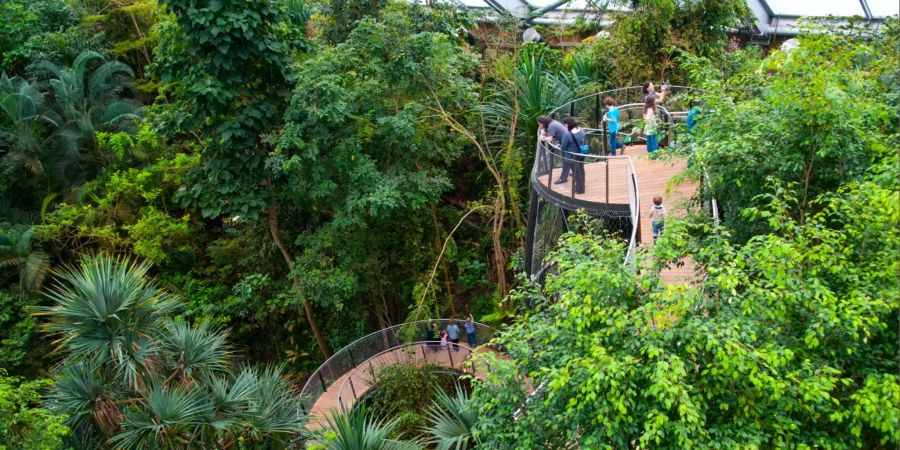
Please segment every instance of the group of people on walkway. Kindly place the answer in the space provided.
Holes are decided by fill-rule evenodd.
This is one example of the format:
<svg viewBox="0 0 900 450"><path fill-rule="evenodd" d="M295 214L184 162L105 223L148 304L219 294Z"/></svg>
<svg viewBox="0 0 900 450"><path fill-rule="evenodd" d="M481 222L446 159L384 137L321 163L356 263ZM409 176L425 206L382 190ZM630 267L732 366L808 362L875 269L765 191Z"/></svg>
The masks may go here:
<svg viewBox="0 0 900 450"><path fill-rule="evenodd" d="M557 142L563 154L562 171L559 177L552 183L557 184L567 183L570 171L574 176L573 191L577 194L584 194L585 188L584 155L590 151L585 132L574 117L566 116L561 123L547 116L539 116L538 121L541 132L540 140L547 143ZM655 152L659 148L658 133L659 126L657 105L664 102L668 93L668 85L662 84L660 92L656 92L654 84L650 82L643 84L642 91L644 104L642 114L644 122L643 130L646 140L647 153ZM609 154L616 156L618 148L624 149L625 145L617 139L617 135L620 128L620 112L613 97L607 95L604 99L604 104L607 110L601 118L607 129ZM648 213L652 226L652 236L655 241L662 233L667 213L660 196L656 195ZM697 108L693 108L689 117L689 128L694 124L690 120L695 117Z"/></svg>
<svg viewBox="0 0 900 450"><path fill-rule="evenodd" d="M458 352L460 348L459 346L461 331L464 330L466 335L468 346L473 349L477 344L477 338L475 328L475 323L471 313L466 319L461 330L456 319L452 317L445 329L439 329L437 322L431 321L426 330L426 342L429 342L432 351L445 350L452 343L454 350Z"/></svg>

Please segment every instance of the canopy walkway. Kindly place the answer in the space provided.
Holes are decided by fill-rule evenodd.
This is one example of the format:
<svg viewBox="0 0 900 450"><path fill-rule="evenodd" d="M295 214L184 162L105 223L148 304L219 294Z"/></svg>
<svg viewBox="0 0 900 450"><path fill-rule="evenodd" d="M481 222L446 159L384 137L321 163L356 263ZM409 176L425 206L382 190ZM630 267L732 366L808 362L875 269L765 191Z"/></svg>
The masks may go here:
<svg viewBox="0 0 900 450"><path fill-rule="evenodd" d="M567 115L575 117L586 132L592 153L581 156L583 161L563 152L556 146L537 139L535 159L531 177L532 192L526 240L526 271L542 280L549 267L546 257L562 233L569 230L568 216L581 208L588 214L603 220L606 228L628 244L622 263L629 265L633 263L636 250L642 246L652 245L651 222L647 216L654 195L661 195L670 217L684 215L688 210L688 202L700 187L700 181L680 177L687 165L686 158L664 156L667 152L662 148L653 154L648 154L644 145L629 145L617 156L609 155L607 133L601 119L603 115L602 100L607 96L617 98L620 104L620 135L629 135L641 119L643 107L641 86L602 92L572 101L547 114L558 120ZM660 131L660 147L673 147L681 130L676 124L686 117L693 91L687 87L671 87L664 105L658 106L660 121L666 125ZM659 275L667 283L690 282L696 279L692 261L682 261L680 267L666 267ZM563 161L584 167L585 188L583 193L575 192L574 176L570 176L567 183L553 184L561 173ZM715 201L704 205L713 216L717 215Z"/></svg>
<svg viewBox="0 0 900 450"><path fill-rule="evenodd" d="M450 319L437 319L410 322L386 328L367 335L344 347L321 365L309 378L302 391L305 407L310 418L307 429L317 430L332 411L349 412L358 401L373 387L377 385L379 372L382 368L399 363L410 363L419 365L430 364L465 372L481 378L491 369L487 366L475 366L469 362L473 353L493 351L483 346L471 347L463 343L466 339L462 321L457 321L461 332L461 342L457 345L450 343L444 349L436 341L426 341L426 332L433 322L442 330L449 324ZM487 343L495 332L490 326L475 322L476 343Z"/></svg>

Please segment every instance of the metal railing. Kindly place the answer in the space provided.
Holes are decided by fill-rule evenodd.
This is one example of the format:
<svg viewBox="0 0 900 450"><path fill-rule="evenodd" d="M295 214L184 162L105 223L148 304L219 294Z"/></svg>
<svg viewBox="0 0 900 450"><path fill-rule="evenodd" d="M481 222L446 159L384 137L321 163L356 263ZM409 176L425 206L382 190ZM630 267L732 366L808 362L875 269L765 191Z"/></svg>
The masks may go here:
<svg viewBox="0 0 900 450"><path fill-rule="evenodd" d="M427 329L434 323L440 329L445 329L451 319L434 319L409 322L393 326L371 333L356 340L341 349L325 361L307 380L301 392L306 410L310 411L321 396L341 377L378 354L398 347L404 344L422 341L426 340ZM487 343L493 337L494 329L482 323L475 322L476 342L480 344ZM465 339L464 326L464 321L457 320L461 333L461 337Z"/></svg>
<svg viewBox="0 0 900 450"><path fill-rule="evenodd" d="M467 369L464 365L477 350L464 344L442 343L435 341L420 341L402 345L382 351L368 359L365 363L357 367L347 374L338 391L338 401L342 414L350 411L358 400L364 396L370 389L379 383L378 377L382 368L397 364L408 363L432 363L444 367L455 368L462 367L462 371L468 369L473 376L477 373L473 362ZM486 371L490 370L486 364Z"/></svg>
<svg viewBox="0 0 900 450"><path fill-rule="evenodd" d="M538 140L538 152L532 175L533 184L540 187L543 196L552 198L561 204L574 209L583 206L593 210L606 208L608 215L626 214L632 224L628 239L628 251L623 262L628 265L633 257L639 230L640 199L637 176L631 158L627 156L606 156L593 154L565 155L556 145ZM571 182L571 188L568 192L553 190L554 170L562 166L563 162L568 162L574 168L578 166L582 168L580 176L584 176L583 167L596 164L601 165L602 180L596 181L603 184L602 190L604 194L603 201L587 200L575 191L575 182ZM610 201L610 194L614 189L627 192L627 202L617 201ZM589 136L598 134L596 130L585 130ZM546 176L546 183L540 180Z"/></svg>

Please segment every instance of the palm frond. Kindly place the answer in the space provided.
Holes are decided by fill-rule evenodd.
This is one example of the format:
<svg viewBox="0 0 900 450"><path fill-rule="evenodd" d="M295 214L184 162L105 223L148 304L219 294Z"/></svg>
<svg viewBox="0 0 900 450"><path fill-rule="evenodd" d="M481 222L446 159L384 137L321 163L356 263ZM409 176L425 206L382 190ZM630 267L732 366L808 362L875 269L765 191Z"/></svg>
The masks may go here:
<svg viewBox="0 0 900 450"><path fill-rule="evenodd" d="M43 327L49 332L57 336L60 350L65 350L75 359L96 358L128 373L131 381L136 382L144 365L151 360L152 343L146 337L157 335L162 323L162 318L176 310L178 304L176 298L158 289L148 275L149 266L123 258L99 255L84 258L78 267L69 267L59 271L57 282L47 290L46 295L54 304L49 307L35 308L35 314L47 317L50 321Z"/></svg>
<svg viewBox="0 0 900 450"><path fill-rule="evenodd" d="M129 78L134 78L134 71L127 65L118 61L110 61L103 64L93 71L89 79L88 86L88 95L97 98L118 90L127 85L122 79L115 76L117 74L125 74Z"/></svg>
<svg viewBox="0 0 900 450"><path fill-rule="evenodd" d="M201 372L219 372L225 370L230 353L227 343L227 334L223 331L211 329L207 322L192 326L182 321L167 321L165 325L165 330L162 334L160 348L163 354L166 371L170 373L178 373L182 379L187 380L194 378Z"/></svg>
<svg viewBox="0 0 900 450"><path fill-rule="evenodd" d="M320 445L327 450L411 450L424 448L423 444L417 441L398 440L388 438L399 424L397 418L385 421L368 417L365 407L358 407L345 416L335 412L326 418L326 428L315 435L316 443Z"/></svg>
<svg viewBox="0 0 900 450"><path fill-rule="evenodd" d="M431 424L424 431L431 436L430 443L435 445L436 450L464 450L475 447L476 441L473 435L473 429L477 421L477 416L471 407L467 392L457 385L455 396L450 396L441 389L436 389L437 400L428 411L427 416Z"/></svg>

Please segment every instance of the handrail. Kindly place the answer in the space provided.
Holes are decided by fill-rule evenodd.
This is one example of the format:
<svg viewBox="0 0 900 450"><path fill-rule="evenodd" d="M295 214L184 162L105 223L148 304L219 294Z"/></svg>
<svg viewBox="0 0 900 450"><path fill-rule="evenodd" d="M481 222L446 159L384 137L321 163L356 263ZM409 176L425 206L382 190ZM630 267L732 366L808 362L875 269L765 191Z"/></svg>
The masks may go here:
<svg viewBox="0 0 900 450"><path fill-rule="evenodd" d="M368 334L355 340L342 348L325 361L310 375L301 391L305 408L310 411L322 394L339 378L376 354L387 349L394 348L404 342L412 342L421 338L425 329L433 323L437 324L439 328L445 328L451 319L431 319L408 322L388 327ZM495 332L492 327L479 322L474 322L477 342L482 343L488 342ZM456 320L457 324L463 329L464 320Z"/></svg>
<svg viewBox="0 0 900 450"><path fill-rule="evenodd" d="M440 341L419 341L398 345L384 350L372 356L351 371L343 381L338 391L338 402L342 413L346 413L364 393L374 385L378 383L375 369L371 361L383 355L401 350L413 350L409 354L413 355L414 359L419 355L418 349L422 349L423 362L429 362L428 355L433 355L446 350L450 364L448 367L454 368L458 365L454 360L453 354L459 352L458 348L465 351L465 355L458 355L456 361L461 363L467 360L469 356L475 353L475 349L464 344L446 343L446 348L440 348ZM369 383L365 390L357 393L356 385L352 381L360 370L364 371L369 370L373 383ZM353 398L344 396L345 390L349 386ZM434 358L433 361L445 362L440 358ZM472 370L473 376L475 372L473 364ZM368 363L368 367L363 367ZM364 382L366 380L358 380ZM397 362L400 362L398 357Z"/></svg>

